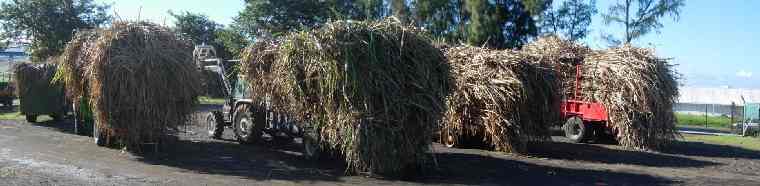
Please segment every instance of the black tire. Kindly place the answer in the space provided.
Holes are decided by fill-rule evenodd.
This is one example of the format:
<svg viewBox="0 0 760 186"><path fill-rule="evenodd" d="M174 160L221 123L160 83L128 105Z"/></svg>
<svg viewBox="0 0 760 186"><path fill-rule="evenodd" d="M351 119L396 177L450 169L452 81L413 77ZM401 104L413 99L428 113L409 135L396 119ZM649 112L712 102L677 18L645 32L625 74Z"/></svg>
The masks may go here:
<svg viewBox="0 0 760 186"><path fill-rule="evenodd" d="M304 135L302 139L303 149L303 154L304 158L311 160L315 160L319 159L322 153L320 152L322 152L316 139L313 135Z"/></svg>
<svg viewBox="0 0 760 186"><path fill-rule="evenodd" d="M32 114L28 114L24 117L26 117L26 121L31 122L29 123L33 123L37 121L37 115Z"/></svg>
<svg viewBox="0 0 760 186"><path fill-rule="evenodd" d="M259 112L255 112L257 117L253 117L253 113L256 111L251 110L249 105L241 105L236 108L234 116L233 126L235 135L239 143L246 144L250 144L254 143L260 139L261 137L264 123L264 119Z"/></svg>
<svg viewBox="0 0 760 186"><path fill-rule="evenodd" d="M210 138L217 139L221 138L222 135L224 130L224 121L222 116L222 112L214 111L209 113L206 117L206 127L208 134Z"/></svg>
<svg viewBox="0 0 760 186"><path fill-rule="evenodd" d="M585 142L588 138L590 134L593 134L592 130L589 126L589 125L583 122L581 118L576 116L577 117L574 117L568 118L563 126L563 129L566 137L570 139L572 142L576 143L580 143Z"/></svg>

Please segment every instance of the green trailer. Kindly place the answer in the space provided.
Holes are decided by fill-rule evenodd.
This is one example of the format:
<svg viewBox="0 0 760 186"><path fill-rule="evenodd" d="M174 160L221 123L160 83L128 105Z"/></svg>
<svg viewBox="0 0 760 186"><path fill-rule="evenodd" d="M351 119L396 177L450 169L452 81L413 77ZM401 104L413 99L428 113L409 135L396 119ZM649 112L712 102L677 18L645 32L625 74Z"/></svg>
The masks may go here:
<svg viewBox="0 0 760 186"><path fill-rule="evenodd" d="M64 96L64 90L62 85L58 84L52 83L52 79L56 69L56 66L52 64L25 64L16 68L16 87L18 88L19 106L19 110L21 114L25 115L28 122L36 122L39 115L47 115L51 117L55 120L60 120L64 116L66 108L66 102Z"/></svg>

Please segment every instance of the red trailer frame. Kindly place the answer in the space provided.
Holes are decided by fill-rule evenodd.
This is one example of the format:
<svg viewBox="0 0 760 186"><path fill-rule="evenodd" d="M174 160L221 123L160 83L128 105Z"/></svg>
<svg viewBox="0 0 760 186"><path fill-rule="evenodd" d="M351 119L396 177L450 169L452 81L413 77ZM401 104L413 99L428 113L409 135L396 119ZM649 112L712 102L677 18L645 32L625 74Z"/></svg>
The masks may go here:
<svg viewBox="0 0 760 186"><path fill-rule="evenodd" d="M575 64L576 69L573 96L569 99L565 99L560 102L560 117L564 122L563 129L567 137L576 142L582 142L588 139L592 135L599 135L605 131L609 131L607 125L609 116L605 106L601 103L595 102L583 101L579 94L582 90L581 76L582 72L581 64Z"/></svg>

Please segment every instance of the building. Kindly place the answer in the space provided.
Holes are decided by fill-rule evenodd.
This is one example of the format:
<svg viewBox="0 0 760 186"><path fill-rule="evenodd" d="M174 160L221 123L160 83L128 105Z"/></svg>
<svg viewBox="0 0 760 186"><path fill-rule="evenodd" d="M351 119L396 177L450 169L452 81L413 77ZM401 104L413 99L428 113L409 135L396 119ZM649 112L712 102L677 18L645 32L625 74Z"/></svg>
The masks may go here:
<svg viewBox="0 0 760 186"><path fill-rule="evenodd" d="M756 103L760 102L760 89L742 89L723 87L725 88L708 88L686 87L680 87L679 90L680 95L674 107L674 112L685 113L732 116L732 112L736 118L741 118L743 110L743 106L748 103Z"/></svg>

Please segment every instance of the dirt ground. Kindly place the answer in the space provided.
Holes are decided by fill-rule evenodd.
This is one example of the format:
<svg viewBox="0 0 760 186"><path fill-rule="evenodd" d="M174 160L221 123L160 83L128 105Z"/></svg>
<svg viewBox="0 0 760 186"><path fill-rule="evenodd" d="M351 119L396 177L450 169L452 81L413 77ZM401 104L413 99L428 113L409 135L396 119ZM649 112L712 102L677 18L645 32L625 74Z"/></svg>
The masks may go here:
<svg viewBox="0 0 760 186"><path fill-rule="evenodd" d="M195 125L183 129L178 141L159 151L139 154L124 152L120 149L97 147L89 136L73 135L73 125L69 122L30 123L14 120L1 120L0 125L0 185L271 185L760 185L760 152L733 147L693 142L680 141L664 152L638 152L622 150L619 146L608 144L576 144L564 142L563 138L555 137L554 142L532 145L530 155L518 156L476 149L449 149L435 143L432 153L439 164L437 168L403 180L372 177L363 174L348 176L344 174L344 164L337 160L308 161L302 157L298 141L287 144L268 142L251 145L241 145L234 141L231 130L226 130L222 140L209 139L203 131L203 126Z"/></svg>

